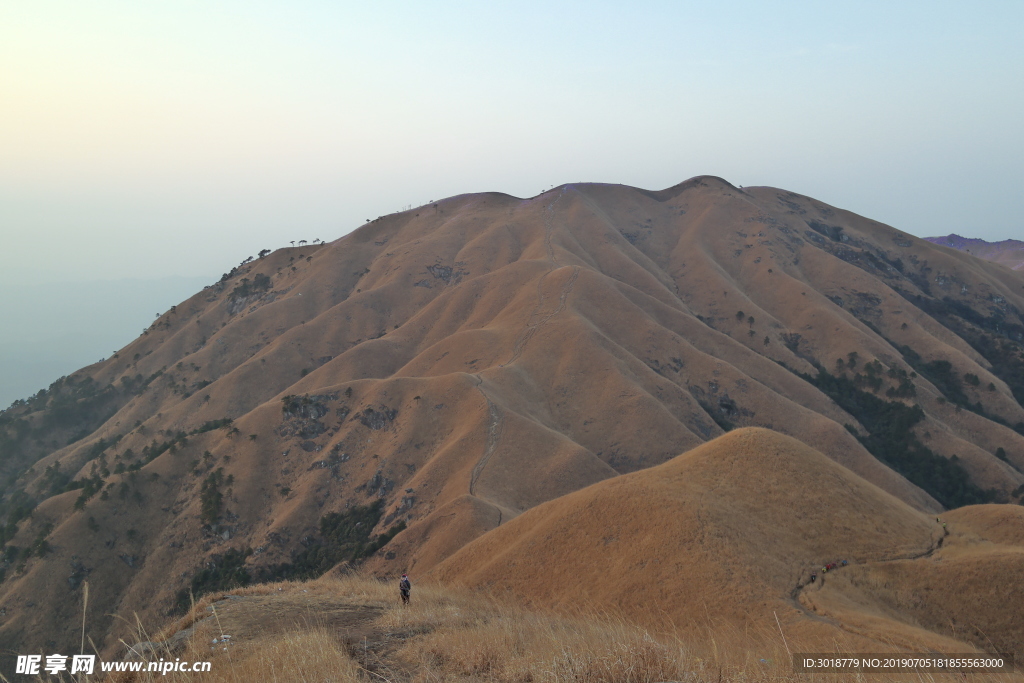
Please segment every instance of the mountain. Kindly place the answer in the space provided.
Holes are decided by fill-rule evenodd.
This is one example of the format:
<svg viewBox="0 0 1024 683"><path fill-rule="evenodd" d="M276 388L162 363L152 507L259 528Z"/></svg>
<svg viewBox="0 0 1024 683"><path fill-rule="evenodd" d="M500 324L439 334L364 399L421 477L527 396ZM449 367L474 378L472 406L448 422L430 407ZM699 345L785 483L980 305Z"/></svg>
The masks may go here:
<svg viewBox="0 0 1024 683"><path fill-rule="evenodd" d="M1024 270L1024 241L1009 239L997 242L988 242L984 240L975 238L965 238L955 234L951 234L943 237L926 237L927 241L969 253L979 258L1001 264L1016 271Z"/></svg>
<svg viewBox="0 0 1024 683"><path fill-rule="evenodd" d="M692 639L708 629L709 619L750 629L779 617L790 637L798 637L809 652L854 634L869 651L882 651L883 645L943 650L959 639L980 648L995 644L999 652L1024 652L1024 619L1001 606L1024 600L1024 586L1017 579L1024 570L1024 508L1015 505L969 506L944 516L947 528L797 440L767 429L740 428L657 466L604 481L536 507L466 545L431 572L442 583L513 592L536 605L570 608L591 603L654 630L688 632ZM823 573L824 564L840 565ZM996 595L993 582L1004 587Z"/></svg>
<svg viewBox="0 0 1024 683"><path fill-rule="evenodd" d="M699 177L659 192L602 183L566 185L526 200L495 193L463 195L376 219L331 244L300 245L247 259L216 283L173 307L119 352L66 378L0 414L4 579L0 587L0 644L21 651L80 642L82 584L89 582L88 630L102 652L113 652L136 620L155 625L186 609L192 595L255 581L311 578L346 562L372 574L427 573L541 504L674 462L733 429L756 427L795 439L816 455L799 456L821 486L854 486L859 507L885 503L907 548L926 543L924 521L950 507L1020 502L1024 493L1024 275L777 188L737 188L718 178ZM773 572L795 571L831 547L802 541L773 561ZM775 486L781 501L800 500L806 480L789 476ZM892 534L848 541L870 558Z"/></svg>

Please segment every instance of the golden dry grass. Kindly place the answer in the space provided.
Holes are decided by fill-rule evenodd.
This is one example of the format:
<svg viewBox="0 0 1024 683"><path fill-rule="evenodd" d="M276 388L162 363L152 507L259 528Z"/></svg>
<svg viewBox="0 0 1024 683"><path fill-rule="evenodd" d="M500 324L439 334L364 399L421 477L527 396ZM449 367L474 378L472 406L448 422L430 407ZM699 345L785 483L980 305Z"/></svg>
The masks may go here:
<svg viewBox="0 0 1024 683"><path fill-rule="evenodd" d="M403 518L409 526L367 564L382 575L410 568L420 576L473 539L538 505L618 474L655 466L722 434L710 412L739 426L765 426L794 437L917 510L937 511L936 501L876 459L842 425L855 420L794 372L814 373L810 359L829 367L850 353L909 370L889 340L981 378L967 396L1012 425L1024 418L1009 389L967 343L892 288L915 292L914 281L931 282L936 298L948 295L986 314L996 297L1024 311L1021 275L916 239L879 224L773 188L737 188L706 176L657 193L610 185L571 185L528 200L493 194L464 195L372 222L330 245L279 250L166 312L145 334L107 360L78 372L104 387L137 376L159 376L89 437L58 447L18 485L33 493L50 465L78 478L90 476L92 443L121 439L107 453L110 469L137 459L145 447L229 416L239 434L220 429L190 436L188 444L160 455L136 474L111 474L107 483L133 487L132 497L95 496L77 511L75 490L43 499L12 543L25 548L49 522L51 554L31 560L0 585L0 640L14 647L77 643L80 613L66 592L51 589L68 581L68 564L80 563L94 589L88 627L103 650L116 646L126 619L164 616L196 570L230 548L263 549L250 562L265 566L288 562L324 514L372 501L371 482L387 488L385 517L376 533ZM992 455L1001 446L1017 469L1024 467L1024 435L938 400L936 388L919 376L915 381L931 449L947 457L955 453L979 485L1009 493L1024 483L1024 476ZM205 478L219 466L232 481L214 529L205 529L200 492ZM285 395L333 396L315 430L281 413ZM232 294L243 279L270 277L272 292L240 299ZM399 412L385 429L373 429L357 416L383 406ZM842 228L850 242L834 242L813 232L808 220ZM868 265L878 255L903 261L906 278Z"/></svg>
<svg viewBox="0 0 1024 683"><path fill-rule="evenodd" d="M611 479L536 507L463 547L431 572L440 582L512 591L541 605L575 606L584 600L603 609L616 608L630 619L652 628L703 622L708 613L736 624L755 623L777 611L784 625L806 619L792 604L793 591L824 563L846 558L856 563L922 554L935 544L942 532L932 520L793 438L766 429L738 429L661 465Z"/></svg>
<svg viewBox="0 0 1024 683"><path fill-rule="evenodd" d="M281 634L275 637L254 639L242 647L231 646L213 649L195 639L178 656L181 660L192 662L211 661L210 672L198 673L170 672L165 675L158 672L147 672L140 674L112 674L110 680L120 683L162 681L181 683L188 681L208 681L212 683L233 683L252 682L283 683L288 682L319 683L323 681L360 681L359 668L335 634L323 630L311 629L305 631Z"/></svg>
<svg viewBox="0 0 1024 683"><path fill-rule="evenodd" d="M142 683L199 681L260 683L337 681L341 683L379 681L418 683L460 682L517 683L654 683L658 681L685 681L695 683L813 681L821 683L875 682L909 678L854 674L793 674L788 645L774 624L761 624L742 632L725 624L707 624L704 632L685 636L653 632L609 614L581 613L569 616L523 608L507 598L433 585L415 586L412 603L406 608L396 600L394 586L371 579L350 577L325 579L306 584L262 585L234 593L243 597L274 598L239 627L226 649L219 644L211 650L209 635L219 630L197 630L183 651L173 655L188 660L211 660L210 674L148 673L111 679L121 683ZM362 629L348 631L326 628L313 617L306 626L269 636L246 637L276 619L280 607L298 596L308 600L314 612L343 606L383 610ZM1020 683L1021 675L989 675L985 680ZM948 676L925 674L912 676L917 681L961 680ZM836 641L832 650L841 653L848 644ZM192 621L208 612L204 606Z"/></svg>

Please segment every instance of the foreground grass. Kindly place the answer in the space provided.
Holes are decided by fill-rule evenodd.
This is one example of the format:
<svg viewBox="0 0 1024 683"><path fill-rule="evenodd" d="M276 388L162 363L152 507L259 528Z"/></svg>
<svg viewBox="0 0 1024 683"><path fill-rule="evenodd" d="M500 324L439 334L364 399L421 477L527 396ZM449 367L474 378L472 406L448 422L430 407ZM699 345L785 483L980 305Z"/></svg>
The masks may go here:
<svg viewBox="0 0 1024 683"><path fill-rule="evenodd" d="M203 600L185 617L152 640L164 639L183 627L196 626L183 651L151 653L149 659L211 660L213 670L207 674L147 673L111 678L122 682L191 681L238 682L405 681L414 683L486 681L496 683L653 683L661 681L713 682L730 681L768 682L801 680L814 682L909 680L923 681L964 680L949 676L905 674L891 678L875 674L793 674L788 652L777 631L739 633L719 626L702 637L676 637L656 634L609 615L582 614L567 616L528 610L506 599L434 586L417 586L412 604L405 608L397 601L395 586L368 579L349 577L311 582L262 585L234 591L233 595L266 600L249 636L234 634L230 643L211 646L211 639L223 633L214 596ZM282 604L300 599L306 612L300 621L272 635L259 629L275 620L274 600ZM340 606L359 610L360 619L347 629L329 628L317 616ZM983 677L995 681L1023 681L1019 674Z"/></svg>

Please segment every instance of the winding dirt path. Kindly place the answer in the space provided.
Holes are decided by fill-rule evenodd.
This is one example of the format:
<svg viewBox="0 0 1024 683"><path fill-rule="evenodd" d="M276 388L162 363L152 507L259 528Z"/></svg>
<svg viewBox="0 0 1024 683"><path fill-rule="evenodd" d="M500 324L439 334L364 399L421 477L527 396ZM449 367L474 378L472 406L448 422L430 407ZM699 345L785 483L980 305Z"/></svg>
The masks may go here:
<svg viewBox="0 0 1024 683"><path fill-rule="evenodd" d="M469 495L475 495L475 486L483 470L496 448L501 438L502 424L501 414L497 406L485 393L482 388L483 381L480 376L476 375L479 382L476 388L485 400L488 412L489 420L486 445L482 456L472 470L469 485ZM501 513L499 509L499 525Z"/></svg>
<svg viewBox="0 0 1024 683"><path fill-rule="evenodd" d="M819 590L826 584L826 573L813 570L817 577L815 584L810 582L809 578L800 580L790 593L789 602L803 615L814 620L825 622L852 633L858 633L837 620L829 617L823 616L806 608L800 600L800 596L807 587L812 586ZM945 539L949 534L948 529L943 529L944 533L938 539L931 542L926 550L916 553L905 554L893 557L849 562L846 567L837 567L832 573L849 567L874 565L900 561L911 561L930 557L942 547Z"/></svg>

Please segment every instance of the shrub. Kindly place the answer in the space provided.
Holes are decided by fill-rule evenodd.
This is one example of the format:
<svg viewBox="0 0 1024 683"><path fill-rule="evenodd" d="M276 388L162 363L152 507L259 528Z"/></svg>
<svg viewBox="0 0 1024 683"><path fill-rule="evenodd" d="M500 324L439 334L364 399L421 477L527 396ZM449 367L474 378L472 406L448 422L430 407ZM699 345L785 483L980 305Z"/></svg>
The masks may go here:
<svg viewBox="0 0 1024 683"><path fill-rule="evenodd" d="M185 612L190 606L191 599L212 592L223 591L248 585L251 581L251 577L245 566L246 559L252 554L252 549L231 549L220 555L213 555L192 578L189 587L179 591L176 601L177 612Z"/></svg>
<svg viewBox="0 0 1024 683"><path fill-rule="evenodd" d="M233 421L232 418L223 418L216 420L211 420L204 423L199 427L191 431L189 435L196 435L205 433L223 427L230 427Z"/></svg>
<svg viewBox="0 0 1024 683"><path fill-rule="evenodd" d="M309 540L305 548L293 555L292 562L267 567L260 574L260 581L291 579L304 580L318 577L338 563L344 561L357 562L376 552L385 545L398 533L405 528L404 522L400 522L380 536L371 539L372 530L378 524L383 513L384 500L378 499L369 505L352 507L342 512L330 513L321 518L319 538Z"/></svg>
<svg viewBox="0 0 1024 683"><path fill-rule="evenodd" d="M40 557L42 557L50 551L50 547L46 537L53 531L53 523L47 522L40 530L30 546L23 551L23 558L34 555Z"/></svg>
<svg viewBox="0 0 1024 683"><path fill-rule="evenodd" d="M260 294L269 291L272 285L271 278L262 274L256 274L251 282L246 278L242 278L239 285L234 288L230 295L230 299L235 299L244 298L254 294Z"/></svg>
<svg viewBox="0 0 1024 683"><path fill-rule="evenodd" d="M218 488L224 481L223 468L218 468L207 477L202 484L200 493L201 509L200 518L205 524L210 525L214 524L220 515L223 504L223 495Z"/></svg>
<svg viewBox="0 0 1024 683"><path fill-rule="evenodd" d="M993 491L980 489L971 480L965 469L954 459L948 459L936 454L919 441L911 429L925 417L920 405L908 406L900 402L884 400L857 387L855 383L846 377L834 377L821 368L817 376L801 375L828 395L842 408L856 418L868 432L867 436L856 435L859 441L875 456L927 492L947 508L993 501L995 495Z"/></svg>
<svg viewBox="0 0 1024 683"><path fill-rule="evenodd" d="M721 411L716 409L711 405L704 401L698 401L699 404L708 415L723 431L728 432L735 429L735 424L728 419Z"/></svg>

